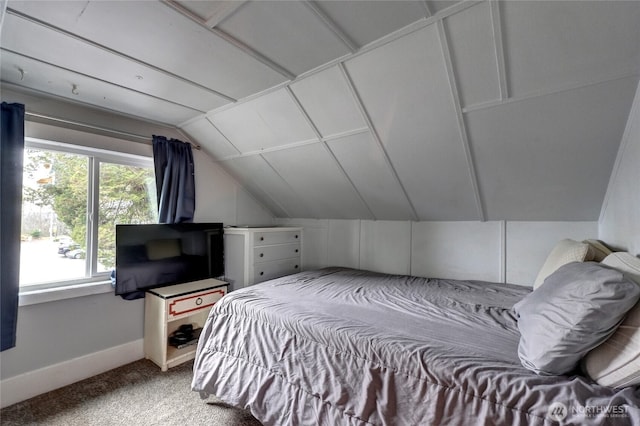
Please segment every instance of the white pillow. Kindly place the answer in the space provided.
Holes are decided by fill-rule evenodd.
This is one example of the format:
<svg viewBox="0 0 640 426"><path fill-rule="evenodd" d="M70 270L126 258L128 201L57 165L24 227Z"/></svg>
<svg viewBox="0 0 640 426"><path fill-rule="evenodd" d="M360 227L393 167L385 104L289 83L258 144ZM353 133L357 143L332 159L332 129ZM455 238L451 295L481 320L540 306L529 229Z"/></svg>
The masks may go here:
<svg viewBox="0 0 640 426"><path fill-rule="evenodd" d="M593 239L582 240L583 243L589 244L592 250L593 254L593 261L597 262L601 262L609 255L613 252L604 244L601 241Z"/></svg>
<svg viewBox="0 0 640 426"><path fill-rule="evenodd" d="M580 242L570 239L563 239L557 243L550 253L538 274L533 286L534 290L540 286L548 276L554 272L560 267L571 262L577 262L592 261L594 254L589 244Z"/></svg>
<svg viewBox="0 0 640 426"><path fill-rule="evenodd" d="M617 388L640 384L640 302L628 312L626 317L614 334L603 343L588 353L583 360L582 365L584 370L593 380L602 385ZM616 252L606 257L601 264L608 266L623 272L626 276L640 285L640 258L625 252Z"/></svg>

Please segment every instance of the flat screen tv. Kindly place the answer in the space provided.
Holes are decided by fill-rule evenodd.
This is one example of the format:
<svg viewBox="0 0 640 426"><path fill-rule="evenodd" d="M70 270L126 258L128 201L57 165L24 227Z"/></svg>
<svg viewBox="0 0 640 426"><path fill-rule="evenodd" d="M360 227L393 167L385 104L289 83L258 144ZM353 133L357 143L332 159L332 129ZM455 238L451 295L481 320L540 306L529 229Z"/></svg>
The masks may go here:
<svg viewBox="0 0 640 426"><path fill-rule="evenodd" d="M124 295L153 288L199 280L224 276L224 262L223 223L180 223L178 224L160 224L116 225L116 250L115 295Z"/></svg>

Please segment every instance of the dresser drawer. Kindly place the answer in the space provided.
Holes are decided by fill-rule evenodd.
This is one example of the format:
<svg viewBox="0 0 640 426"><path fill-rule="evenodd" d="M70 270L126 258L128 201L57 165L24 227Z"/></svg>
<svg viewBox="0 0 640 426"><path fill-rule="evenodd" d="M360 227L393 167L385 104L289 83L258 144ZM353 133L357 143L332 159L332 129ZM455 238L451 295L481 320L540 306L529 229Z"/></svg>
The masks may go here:
<svg viewBox="0 0 640 426"><path fill-rule="evenodd" d="M254 270L254 284L260 282L283 276L300 272L300 258L293 259L281 260L256 264Z"/></svg>
<svg viewBox="0 0 640 426"><path fill-rule="evenodd" d="M221 288L217 288L175 297L167 300L167 320L174 320L186 315L191 315L198 311L210 309L220 298L226 294L226 287Z"/></svg>
<svg viewBox="0 0 640 426"><path fill-rule="evenodd" d="M300 244L284 244L282 245L254 247L254 256L253 258L255 263L259 263L299 257L300 253Z"/></svg>
<svg viewBox="0 0 640 426"><path fill-rule="evenodd" d="M282 231L276 232L272 231L270 232L254 232L254 246L262 246L266 245L279 244L296 243L300 241L300 231Z"/></svg>

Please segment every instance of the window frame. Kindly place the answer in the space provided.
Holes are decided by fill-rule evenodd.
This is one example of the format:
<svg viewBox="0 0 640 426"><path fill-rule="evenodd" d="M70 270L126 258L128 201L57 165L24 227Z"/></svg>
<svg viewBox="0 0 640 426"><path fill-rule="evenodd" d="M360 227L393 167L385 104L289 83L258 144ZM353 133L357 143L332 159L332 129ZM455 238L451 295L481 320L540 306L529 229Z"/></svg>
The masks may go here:
<svg viewBox="0 0 640 426"><path fill-rule="evenodd" d="M25 136L25 149L37 149L86 156L88 163L87 190L87 216L86 220L87 228L86 242L85 277L31 285L20 287L19 296L19 305L21 306L93 294L107 293L113 291L110 280L110 272L97 272L98 228L99 222L95 220L98 213L100 181L100 164L105 163L137 167L154 168L152 156L147 156L125 153L104 149L70 144Z"/></svg>

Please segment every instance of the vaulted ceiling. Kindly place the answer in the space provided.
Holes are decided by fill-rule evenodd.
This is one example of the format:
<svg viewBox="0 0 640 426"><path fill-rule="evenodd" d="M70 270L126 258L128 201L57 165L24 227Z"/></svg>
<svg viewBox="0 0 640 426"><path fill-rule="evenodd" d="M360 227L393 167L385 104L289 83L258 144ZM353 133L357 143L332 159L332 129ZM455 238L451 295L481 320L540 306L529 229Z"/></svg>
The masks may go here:
<svg viewBox="0 0 640 426"><path fill-rule="evenodd" d="M8 1L3 16L1 46L1 80L7 87L27 89L176 127L228 170L278 217L352 218L398 220L597 220L640 74L640 1L239 1Z"/></svg>

